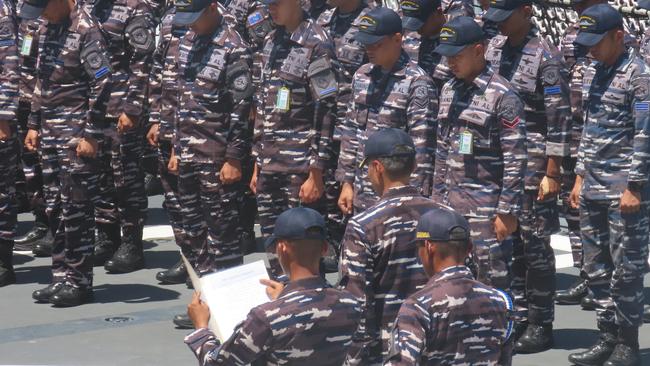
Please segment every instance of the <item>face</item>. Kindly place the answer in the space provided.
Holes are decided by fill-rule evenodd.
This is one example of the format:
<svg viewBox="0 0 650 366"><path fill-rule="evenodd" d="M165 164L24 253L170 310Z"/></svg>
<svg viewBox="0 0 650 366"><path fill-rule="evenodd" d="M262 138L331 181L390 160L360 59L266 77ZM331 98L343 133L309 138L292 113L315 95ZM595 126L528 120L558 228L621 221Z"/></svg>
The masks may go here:
<svg viewBox="0 0 650 366"><path fill-rule="evenodd" d="M608 32L602 40L594 46L590 48L590 52L594 58L600 62L607 64L613 64L616 60L619 43L621 43L624 36L622 31L618 30L613 30Z"/></svg>
<svg viewBox="0 0 650 366"><path fill-rule="evenodd" d="M394 60L401 50L401 34L397 34L385 37L381 40L373 44L364 46L370 62L371 64L378 65L385 65Z"/></svg>
<svg viewBox="0 0 650 366"><path fill-rule="evenodd" d="M368 167L368 176L371 183L373 189L377 194L382 195L384 186L383 183L383 167L378 160L370 160Z"/></svg>
<svg viewBox="0 0 650 366"><path fill-rule="evenodd" d="M268 8L273 21L276 25L283 26L287 24L293 16L296 11L300 11L300 5L298 0L277 0L277 1L269 5Z"/></svg>
<svg viewBox="0 0 650 366"><path fill-rule="evenodd" d="M484 61L484 46L481 44L474 44L466 47L460 52L454 56L448 57L448 64L453 74L458 78L464 80L475 75L478 70L483 67Z"/></svg>
<svg viewBox="0 0 650 366"><path fill-rule="evenodd" d="M444 14L439 7L435 12L430 15L425 24L421 27L420 33L427 36L431 36L439 33L442 27L446 21Z"/></svg>
<svg viewBox="0 0 650 366"><path fill-rule="evenodd" d="M66 0L50 0L40 16L46 20L50 23L55 24L61 23L69 14L69 8Z"/></svg>
<svg viewBox="0 0 650 366"><path fill-rule="evenodd" d="M507 19L497 25L499 29L502 34L508 37L517 35L522 31L529 22L529 14L531 9L530 6L520 6L519 8L515 9L511 15Z"/></svg>
<svg viewBox="0 0 650 366"><path fill-rule="evenodd" d="M214 27L219 16L218 8L216 3L212 3L201 15L196 22L190 25L190 29L199 35L206 35L211 33L214 29Z"/></svg>

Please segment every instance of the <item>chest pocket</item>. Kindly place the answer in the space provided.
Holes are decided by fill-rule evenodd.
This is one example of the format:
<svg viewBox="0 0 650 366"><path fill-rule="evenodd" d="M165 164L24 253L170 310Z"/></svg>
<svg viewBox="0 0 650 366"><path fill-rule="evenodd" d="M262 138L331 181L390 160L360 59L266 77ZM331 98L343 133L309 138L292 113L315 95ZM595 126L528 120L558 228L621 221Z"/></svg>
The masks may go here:
<svg viewBox="0 0 650 366"><path fill-rule="evenodd" d="M379 112L377 123L379 128L400 128L404 126L406 119L406 112L408 100L408 95L410 84L410 79L397 79L391 78L387 88L391 92L383 95L383 100Z"/></svg>
<svg viewBox="0 0 650 366"><path fill-rule="evenodd" d="M344 64L360 66L364 63L364 51L360 45L354 40L354 36L358 31L357 27L352 26L340 39L336 40L336 47L337 59Z"/></svg>
<svg viewBox="0 0 650 366"><path fill-rule="evenodd" d="M475 156L477 151L483 151L491 149L494 145L492 141L496 139L497 132L492 123L493 117L492 113L473 108L469 108L462 111L459 116L461 123L460 132L464 131L468 131L472 133L473 139L472 143Z"/></svg>
<svg viewBox="0 0 650 366"><path fill-rule="evenodd" d="M534 93L537 85L537 77L542 55L541 47L535 51L531 50L524 50L516 70L510 82L515 86L518 91L523 92Z"/></svg>
<svg viewBox="0 0 650 366"><path fill-rule="evenodd" d="M449 88L444 88L440 98L439 108L438 115L438 119L443 119L448 118L451 105L452 105L454 94L453 89Z"/></svg>
<svg viewBox="0 0 650 366"><path fill-rule="evenodd" d="M130 13L129 9L125 6L119 5L114 5L110 11L108 15L107 19L102 25L102 29L104 29L110 38L112 42L120 41L120 42L125 40L125 36L124 34L126 23L129 18Z"/></svg>
<svg viewBox="0 0 650 366"><path fill-rule="evenodd" d="M226 53L224 49L215 48L210 52L206 58L207 62L201 64L197 74L197 78L206 81L210 82L215 83L219 82L222 74L225 67L226 59Z"/></svg>
<svg viewBox="0 0 650 366"><path fill-rule="evenodd" d="M49 80L58 84L66 84L75 82L78 78L83 69L80 60L78 52L80 48L80 35L75 33L67 35L62 44L55 41L48 44L48 49L44 53L46 62L52 68L51 75L44 75L44 80Z"/></svg>
<svg viewBox="0 0 650 366"><path fill-rule="evenodd" d="M306 84L306 74L309 64L311 50L303 47L293 47L289 52L282 64L278 73L279 77L285 80Z"/></svg>

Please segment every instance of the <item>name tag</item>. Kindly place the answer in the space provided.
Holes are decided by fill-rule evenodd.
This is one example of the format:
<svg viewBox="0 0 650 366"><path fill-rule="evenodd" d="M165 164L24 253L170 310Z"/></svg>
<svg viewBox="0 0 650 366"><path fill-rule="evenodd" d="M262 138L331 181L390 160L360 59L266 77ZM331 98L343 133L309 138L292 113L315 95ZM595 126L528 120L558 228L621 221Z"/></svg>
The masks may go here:
<svg viewBox="0 0 650 366"><path fill-rule="evenodd" d="M22 43L20 52L22 56L27 56L31 55L31 51L33 42L33 37L30 35L28 35L24 37L23 43Z"/></svg>
<svg viewBox="0 0 650 366"><path fill-rule="evenodd" d="M290 108L290 91L289 89L285 87L281 87L278 91L276 101L276 108L284 112L288 111Z"/></svg>
<svg viewBox="0 0 650 366"><path fill-rule="evenodd" d="M249 16L248 17L248 26L251 27L252 27L258 24L264 20L264 19L261 13L259 12L255 12Z"/></svg>
<svg viewBox="0 0 650 366"><path fill-rule="evenodd" d="M459 153L465 155L470 155L472 154L473 146L473 135L470 131L465 131L461 133L459 140Z"/></svg>

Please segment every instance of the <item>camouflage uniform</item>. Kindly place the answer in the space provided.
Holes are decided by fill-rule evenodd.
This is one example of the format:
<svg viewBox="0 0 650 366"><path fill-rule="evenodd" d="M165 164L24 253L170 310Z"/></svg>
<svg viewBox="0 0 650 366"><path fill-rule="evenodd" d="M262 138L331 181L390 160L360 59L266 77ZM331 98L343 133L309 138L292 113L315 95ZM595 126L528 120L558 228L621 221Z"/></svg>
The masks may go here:
<svg viewBox="0 0 650 366"><path fill-rule="evenodd" d="M330 237L338 244L342 239L348 218L344 216L338 206L338 200L341 188L335 177L340 149L341 132L340 128L345 120L345 113L348 104L352 99L352 91L351 87L353 75L364 64L368 62L365 50L361 44L354 40L354 36L359 30L358 26L360 19L370 10L366 2L362 1L356 10L346 14L340 12L337 8L329 9L322 13L317 22L328 34L334 42L336 57L341 67L341 72L339 82L339 94L337 100L337 120L335 124L332 147L332 157L328 166L325 179L326 189L325 193L326 197L328 226Z"/></svg>
<svg viewBox="0 0 650 366"><path fill-rule="evenodd" d="M252 309L247 318L235 330L233 335L221 345L212 332L205 328L196 330L185 338L185 342L195 354L201 366L220 365L308 365L312 366L341 365L359 320L360 312L359 306L352 296L346 293L332 288L321 277L312 277L289 282L277 299Z"/></svg>
<svg viewBox="0 0 650 366"><path fill-rule="evenodd" d="M445 83L453 77L448 65L446 57L434 52L439 43L439 39L437 35L428 39L423 40L421 35L417 31L412 31L405 34L403 41L403 47L411 59L417 62L419 67L432 77L438 91L441 90Z"/></svg>
<svg viewBox="0 0 650 366"><path fill-rule="evenodd" d="M548 157L563 157L570 154L571 126L570 90L562 58L558 51L540 36L538 31L534 26L519 47L509 46L507 37L500 35L492 38L485 56L494 72L506 78L523 99L524 103L528 163L518 231L513 236L513 280L512 287L516 308L517 320L539 325L551 325L554 319L555 267L555 257L550 242L550 235L559 230L559 221L556 197L541 201L537 200L541 180L545 176Z"/></svg>
<svg viewBox="0 0 650 366"><path fill-rule="evenodd" d="M476 364L497 365L509 365L511 360L507 339L509 322L507 302L511 300L503 293L474 280L469 269L463 266L449 267L434 275L423 288L408 298L400 308L392 333L388 360L384 365L392 366L403 365L472 365Z"/></svg>
<svg viewBox="0 0 650 366"><path fill-rule="evenodd" d="M472 0L443 0L441 3L441 7L448 21L459 16L465 16L474 17L474 6Z"/></svg>
<svg viewBox="0 0 650 366"><path fill-rule="evenodd" d="M334 47L326 32L312 20L306 19L289 35L284 27L278 27L267 36L262 52L261 86L257 88L255 100L259 107L256 114L253 151L259 170L257 185L258 214L262 233L265 237L272 233L276 217L288 208L300 206L299 193L301 185L307 180L310 168L319 169L324 172L331 158L332 133L336 117L336 96L338 91ZM304 206L314 208L321 213L325 213L324 196L317 201ZM282 96L286 94L286 105L277 105ZM274 275L279 275L279 266L273 266Z"/></svg>
<svg viewBox="0 0 650 366"><path fill-rule="evenodd" d="M449 81L442 90L438 118L439 124L433 190L433 200L447 204L466 217L472 230L473 246L473 260L476 267L478 280L490 286L506 291L511 285L510 266L512 243L510 238L498 243L494 229L494 220L497 214L518 216L521 210L526 164L526 133L523 121L524 107L518 95L513 92L511 84L501 76L494 74L487 68L469 85L456 78ZM470 153L463 154L459 149L460 138L470 133L472 137L472 147Z"/></svg>
<svg viewBox="0 0 650 366"><path fill-rule="evenodd" d="M303 8L308 15L310 19L315 21L320 18L323 13L329 9L329 4L328 6L327 0L303 0Z"/></svg>
<svg viewBox="0 0 650 366"><path fill-rule="evenodd" d="M365 365L380 363L387 354L388 348L389 333L402 302L427 282L427 277L417 257L416 247L414 243L417 222L422 215L431 209L439 206L429 199L421 196L419 189L412 186L392 187L375 205L352 217L347 226L341 249L340 274L341 279L339 287L355 296L361 304L362 312L358 333L355 335L347 363Z"/></svg>
<svg viewBox="0 0 650 366"><path fill-rule="evenodd" d="M372 188L368 176L368 167L358 168L363 158L363 151L367 137L376 131L386 128L397 128L406 130L411 136L416 145L416 168L411 177L411 184L420 189L421 195L430 196L433 167L433 154L435 143L436 120L438 93L431 78L403 51L401 56L391 71L387 73L382 72L381 67L366 63L355 73L352 85L354 98L348 106L345 122L341 127L341 150L336 177L339 182L354 184L354 210L359 214L379 200Z"/></svg>
<svg viewBox="0 0 650 366"><path fill-rule="evenodd" d="M15 199L15 183L18 155L18 143L16 139L16 127L19 92L19 71L17 21L16 11L12 2L0 0L0 121L7 122L11 130L10 135L6 140L0 140L0 154L2 158L0 164L0 197L0 269L11 269L13 240L17 222L17 213Z"/></svg>
<svg viewBox="0 0 650 366"><path fill-rule="evenodd" d="M144 175L140 165L144 144L142 138L146 124L147 106L147 93L152 55L155 48L153 11L147 2L135 0L86 0L85 7L88 13L96 17L106 35L113 73L113 84L110 100L107 107L107 121L105 151L109 174L103 188L109 192L111 187L115 187L115 194L106 194L105 200L114 202L119 210L119 218L125 240L141 241L143 227L147 209L147 199L144 187ZM133 120L135 126L130 130L123 133L117 133L117 119L123 112ZM99 222L113 222L111 217L105 217L101 212L97 212Z"/></svg>
<svg viewBox="0 0 650 366"><path fill-rule="evenodd" d="M576 173L584 177L580 200L580 213L584 259L583 269L588 277L589 287L599 305L597 312L599 326L607 328L639 327L642 323L643 301L643 277L648 268L648 175L648 152L650 148L650 116L648 111L650 104L650 69L635 51L626 50L612 67L608 67L594 61L585 71L583 91L584 128L578 154ZM628 185L635 182L645 184L641 192L641 209L633 214L620 214L620 197Z"/></svg>
<svg viewBox="0 0 650 366"><path fill-rule="evenodd" d="M165 197L163 205L166 211L175 236L176 243L183 249L186 256L191 257L191 251L184 248L185 238L182 223L182 215L178 187L177 175L169 172L167 168L172 150L175 125L175 112L178 106L178 82L180 78L176 61L179 51L181 37L187 32L187 28L175 25L172 22L175 12L175 7L170 7L161 18L161 28L159 42L153 56L153 64L150 81L149 94L150 113L149 124L159 124L158 149L158 170Z"/></svg>
<svg viewBox="0 0 650 366"><path fill-rule="evenodd" d="M641 55L642 55L646 63L650 64L650 29L647 29L642 39L640 46Z"/></svg>
<svg viewBox="0 0 650 366"><path fill-rule="evenodd" d="M41 133L40 150L48 218L52 228L56 230L52 254L53 282L65 282L75 287L86 288L92 286L92 257L94 240L94 203L99 203L99 183L101 179L99 158L78 158L75 148L82 137L92 137L98 140L101 149L103 135L102 125L111 89L111 70L103 34L97 21L76 4L68 21L61 24L48 24L40 38L36 87L28 127Z"/></svg>
<svg viewBox="0 0 650 366"><path fill-rule="evenodd" d="M223 18L213 35L201 36L191 31L185 34L180 42L180 50L177 60L181 84L179 96L174 148L179 152L179 188L183 227L185 232L187 247L192 249L195 259L193 266L203 273L241 263L243 257L240 245L239 204L243 190L242 181L224 185L219 178L219 173L226 160L240 161L249 154L251 139L248 118L250 110L253 87L250 69L252 60L248 46L237 32Z"/></svg>

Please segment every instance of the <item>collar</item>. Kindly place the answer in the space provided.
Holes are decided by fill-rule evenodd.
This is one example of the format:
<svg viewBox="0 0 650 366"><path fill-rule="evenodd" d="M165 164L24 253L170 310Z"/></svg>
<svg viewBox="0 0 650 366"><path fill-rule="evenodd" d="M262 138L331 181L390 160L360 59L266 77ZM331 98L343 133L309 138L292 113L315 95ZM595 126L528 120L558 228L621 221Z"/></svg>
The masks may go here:
<svg viewBox="0 0 650 366"><path fill-rule="evenodd" d="M396 77L400 78L404 78L406 74L406 67L410 61L410 58L406 52L402 48L401 53L399 58L391 70L388 74L391 74ZM374 65L365 72L368 76L376 72L375 70L382 67L378 65Z"/></svg>
<svg viewBox="0 0 650 366"><path fill-rule="evenodd" d="M597 63L597 69L604 69L608 75L615 71L622 71L624 74L627 70L627 69L632 63L634 59L631 55L630 51L626 49L619 57L616 61L612 66L608 66L604 64L599 61Z"/></svg>
<svg viewBox="0 0 650 366"><path fill-rule="evenodd" d="M389 189L380 199L389 199L398 197L409 196L422 196L418 189L410 185L403 186L395 187Z"/></svg>
<svg viewBox="0 0 650 366"><path fill-rule="evenodd" d="M472 82L468 87L464 81L454 77L453 82L454 85L451 87L454 89L462 88L475 87L479 89L483 93L485 92L494 74L489 68L486 63L486 65L484 69Z"/></svg>
<svg viewBox="0 0 650 366"><path fill-rule="evenodd" d="M461 278L469 278L473 279L473 275L468 267L464 265L459 265L457 266L448 267L439 272L432 276L428 283L430 283L452 279Z"/></svg>
<svg viewBox="0 0 650 366"><path fill-rule="evenodd" d="M290 281L284 288L278 297L279 299L288 295L293 292L321 288L325 288L330 287L328 283L320 276L313 276L294 281Z"/></svg>
<svg viewBox="0 0 650 366"><path fill-rule="evenodd" d="M310 34L310 29L311 21L309 17L305 15L303 20L295 30L291 34L289 38L292 41L302 46L305 46Z"/></svg>

